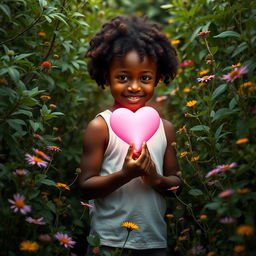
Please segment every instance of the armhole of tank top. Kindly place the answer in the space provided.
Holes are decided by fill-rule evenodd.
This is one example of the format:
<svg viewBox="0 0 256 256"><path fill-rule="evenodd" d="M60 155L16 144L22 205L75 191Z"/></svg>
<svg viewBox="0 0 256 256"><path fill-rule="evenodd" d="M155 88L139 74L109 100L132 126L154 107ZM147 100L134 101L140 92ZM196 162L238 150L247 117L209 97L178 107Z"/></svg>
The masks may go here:
<svg viewBox="0 0 256 256"><path fill-rule="evenodd" d="M110 126L109 121L107 121L108 116L105 115L109 115L107 114L111 115L111 111L109 110L105 110L105 111L98 114L95 116L98 117L98 116L102 117L106 124L108 131L108 141L106 149L104 153L104 157L109 150L110 144L111 138L112 140L112 135L110 131ZM110 121L110 118L109 119Z"/></svg>
<svg viewBox="0 0 256 256"><path fill-rule="evenodd" d="M167 148L167 141L164 125L162 119L160 119L160 126L161 136L162 136L166 146Z"/></svg>

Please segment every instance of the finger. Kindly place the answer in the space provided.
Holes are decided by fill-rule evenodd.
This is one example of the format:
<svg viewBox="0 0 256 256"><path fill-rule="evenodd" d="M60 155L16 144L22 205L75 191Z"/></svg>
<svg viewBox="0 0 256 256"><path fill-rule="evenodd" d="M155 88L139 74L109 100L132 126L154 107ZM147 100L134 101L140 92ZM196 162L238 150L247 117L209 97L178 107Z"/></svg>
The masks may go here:
<svg viewBox="0 0 256 256"><path fill-rule="evenodd" d="M143 142L142 146L142 150L140 155L137 160L139 163L143 163L147 157L147 153L145 149L145 142Z"/></svg>
<svg viewBox="0 0 256 256"><path fill-rule="evenodd" d="M132 158L134 149L134 143L131 143L128 149L126 157L130 159Z"/></svg>
<svg viewBox="0 0 256 256"><path fill-rule="evenodd" d="M149 160L146 164L146 165L145 169L144 169L147 174L150 174L150 171L152 167L152 162L150 158Z"/></svg>

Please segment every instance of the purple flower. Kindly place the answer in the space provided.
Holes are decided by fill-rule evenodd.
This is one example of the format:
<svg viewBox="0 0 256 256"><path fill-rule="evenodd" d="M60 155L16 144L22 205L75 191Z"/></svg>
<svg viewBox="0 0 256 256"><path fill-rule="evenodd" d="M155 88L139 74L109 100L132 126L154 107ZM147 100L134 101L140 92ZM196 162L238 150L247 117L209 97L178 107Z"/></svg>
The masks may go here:
<svg viewBox="0 0 256 256"><path fill-rule="evenodd" d="M236 68L232 71L229 73L225 75L223 75L222 79L227 81L228 82L233 82L235 80L248 72L248 68L245 66L240 67L242 68Z"/></svg>
<svg viewBox="0 0 256 256"><path fill-rule="evenodd" d="M13 175L18 176L24 176L29 173L28 172L28 171L24 169L17 169L11 173L13 173Z"/></svg>
<svg viewBox="0 0 256 256"><path fill-rule="evenodd" d="M33 148L33 151L39 156L45 159L46 160L50 161L51 160L49 156L48 156L43 152L37 149Z"/></svg>
<svg viewBox="0 0 256 256"><path fill-rule="evenodd" d="M207 82L214 79L215 77L215 75L208 75L210 76L207 75L205 76L204 76L201 78L197 78L198 82Z"/></svg>
<svg viewBox="0 0 256 256"><path fill-rule="evenodd" d="M45 219L43 218L45 217L43 217L36 219L35 219L31 217L27 217L26 220L27 222L38 225L42 225L47 224L41 220Z"/></svg>
<svg viewBox="0 0 256 256"><path fill-rule="evenodd" d="M222 192L218 195L219 198L223 198L227 197L231 195L235 192L233 189L228 189Z"/></svg>
<svg viewBox="0 0 256 256"><path fill-rule="evenodd" d="M57 238L62 246L63 244L65 248L71 247L71 249L76 242L72 240L73 239L66 234L58 232L58 233L55 234L55 238Z"/></svg>
<svg viewBox="0 0 256 256"><path fill-rule="evenodd" d="M19 194L14 194L13 199L14 197L14 200L10 199L7 200L12 204L10 208L13 209L14 212L20 211L22 214L26 214L31 211L31 207L30 206L25 204L25 197L23 195Z"/></svg>
<svg viewBox="0 0 256 256"><path fill-rule="evenodd" d="M44 161L40 158L36 157L38 156L29 155L31 154L26 154L25 157L29 165L36 165L40 167L46 167L48 164L48 162Z"/></svg>
<svg viewBox="0 0 256 256"><path fill-rule="evenodd" d="M215 185L220 183L220 181L218 180L214 180L207 183L209 186Z"/></svg>
<svg viewBox="0 0 256 256"><path fill-rule="evenodd" d="M220 221L222 224L231 224L235 222L235 219L230 217L224 217L226 218L221 218Z"/></svg>
<svg viewBox="0 0 256 256"><path fill-rule="evenodd" d="M237 165L234 161L233 163L224 165L220 165L216 167L216 168L211 171L207 173L205 177L208 178L214 176L219 173L228 171L229 170L238 166Z"/></svg>

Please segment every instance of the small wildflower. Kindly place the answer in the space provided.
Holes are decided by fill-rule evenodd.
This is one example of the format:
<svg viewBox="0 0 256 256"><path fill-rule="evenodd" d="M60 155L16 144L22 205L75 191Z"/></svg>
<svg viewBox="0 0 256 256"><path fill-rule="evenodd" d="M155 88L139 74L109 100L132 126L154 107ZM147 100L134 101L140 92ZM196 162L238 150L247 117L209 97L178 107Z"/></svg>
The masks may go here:
<svg viewBox="0 0 256 256"><path fill-rule="evenodd" d="M14 197L13 195L14 200L10 199L7 200L12 204L10 208L13 209L14 212L20 211L21 213L25 215L26 214L31 211L31 207L30 206L25 204L25 197L23 195L19 194L14 194Z"/></svg>
<svg viewBox="0 0 256 256"><path fill-rule="evenodd" d="M48 162L42 160L42 159L32 155L28 154L26 154L25 157L29 165L36 165L40 167L44 167L45 168L48 164Z"/></svg>
<svg viewBox="0 0 256 256"><path fill-rule="evenodd" d="M251 192L251 190L247 188L239 188L241 189L237 189L236 192L240 194L246 194Z"/></svg>
<svg viewBox="0 0 256 256"><path fill-rule="evenodd" d="M167 100L168 97L165 95L157 97L156 97L155 101L157 102L161 102Z"/></svg>
<svg viewBox="0 0 256 256"><path fill-rule="evenodd" d="M245 246L243 245L235 245L233 249L233 251L237 252L238 253L245 251Z"/></svg>
<svg viewBox="0 0 256 256"><path fill-rule="evenodd" d="M175 88L177 89L173 89L170 93L171 96L175 96L176 94L179 90L179 88Z"/></svg>
<svg viewBox="0 0 256 256"><path fill-rule="evenodd" d="M199 87L203 87L207 84L205 82L201 82L199 83L198 84Z"/></svg>
<svg viewBox="0 0 256 256"><path fill-rule="evenodd" d="M238 235L249 236L254 234L254 228L252 226L246 225L241 225L237 227L236 232Z"/></svg>
<svg viewBox="0 0 256 256"><path fill-rule="evenodd" d="M81 201L80 200L81 205L89 207L93 207L93 206L87 203L85 203Z"/></svg>
<svg viewBox="0 0 256 256"><path fill-rule="evenodd" d="M206 220L208 218L207 215L201 215L199 216L200 220Z"/></svg>
<svg viewBox="0 0 256 256"><path fill-rule="evenodd" d="M13 173L13 175L20 176L24 176L29 173L28 172L28 171L24 169L17 169L11 173Z"/></svg>
<svg viewBox="0 0 256 256"><path fill-rule="evenodd" d="M235 191L232 189L228 189L222 192L217 196L220 198L224 198L228 197L234 193Z"/></svg>
<svg viewBox="0 0 256 256"><path fill-rule="evenodd" d="M180 187L178 186L174 186L167 189L168 190L173 191L178 189Z"/></svg>
<svg viewBox="0 0 256 256"><path fill-rule="evenodd" d="M191 162L194 162L199 160L200 158L200 156L196 156L191 158Z"/></svg>
<svg viewBox="0 0 256 256"><path fill-rule="evenodd" d="M67 190L70 190L70 187L67 185L63 183L58 183L60 182L56 183L56 186L60 188L63 188Z"/></svg>
<svg viewBox="0 0 256 256"><path fill-rule="evenodd" d="M38 155L42 157L46 160L50 161L50 157L48 156L43 152L37 149L33 148L33 151Z"/></svg>
<svg viewBox="0 0 256 256"><path fill-rule="evenodd" d="M205 76L201 77L203 78L197 78L197 81L200 82L207 82L214 79L215 77L215 75L207 75Z"/></svg>
<svg viewBox="0 0 256 256"><path fill-rule="evenodd" d="M237 140L236 141L235 143L239 145L240 144L248 143L249 139L248 141L248 138L241 138Z"/></svg>
<svg viewBox="0 0 256 256"><path fill-rule="evenodd" d="M222 79L227 81L228 82L233 82L235 80L248 72L248 68L245 66L240 67L242 68L235 68L234 70L227 74L222 76Z"/></svg>
<svg viewBox="0 0 256 256"><path fill-rule="evenodd" d="M93 247L92 252L93 254L97 254L100 253L100 248L98 247Z"/></svg>
<svg viewBox="0 0 256 256"><path fill-rule="evenodd" d="M35 219L31 217L27 217L26 220L28 223L39 225L44 225L47 223L43 222L44 217L43 217L36 219Z"/></svg>
<svg viewBox="0 0 256 256"><path fill-rule="evenodd" d="M47 146L47 149L51 151L53 151L60 152L61 150L59 147L55 146L51 145L53 146Z"/></svg>
<svg viewBox="0 0 256 256"><path fill-rule="evenodd" d="M230 66L233 68L237 68L241 66L241 63L238 63Z"/></svg>
<svg viewBox="0 0 256 256"><path fill-rule="evenodd" d="M178 237L178 241L182 241L187 240L187 236L185 235L180 236Z"/></svg>
<svg viewBox="0 0 256 256"><path fill-rule="evenodd" d="M53 236L58 239L61 245L62 245L66 248L73 248L73 247L76 242L72 240L73 239L66 234L58 232L59 233L57 233Z"/></svg>
<svg viewBox="0 0 256 256"><path fill-rule="evenodd" d="M189 154L191 153L186 151L185 152L181 152L180 157L181 158L182 158L188 155Z"/></svg>
<svg viewBox="0 0 256 256"><path fill-rule="evenodd" d="M38 238L40 241L47 242L51 241L51 237L47 234L40 234Z"/></svg>
<svg viewBox="0 0 256 256"><path fill-rule="evenodd" d="M178 134L182 133L186 131L186 125L182 126L184 127L178 128L180 129L176 132L178 133L180 133Z"/></svg>
<svg viewBox="0 0 256 256"><path fill-rule="evenodd" d="M46 35L46 33L44 32L38 32L38 36L41 37L45 37Z"/></svg>
<svg viewBox="0 0 256 256"><path fill-rule="evenodd" d="M204 36L210 33L212 31L207 30L209 31L202 31L197 34L199 36Z"/></svg>
<svg viewBox="0 0 256 256"><path fill-rule="evenodd" d="M205 75L211 71L208 69L205 70L203 70L199 72L200 77L201 76Z"/></svg>
<svg viewBox="0 0 256 256"><path fill-rule="evenodd" d="M24 241L22 242L21 242L20 246L20 250L23 251L38 251L39 247L38 243L33 241Z"/></svg>
<svg viewBox="0 0 256 256"><path fill-rule="evenodd" d="M186 104L187 107L192 107L196 106L197 102L196 100L191 100L193 101L188 101Z"/></svg>
<svg viewBox="0 0 256 256"><path fill-rule="evenodd" d="M58 107L54 104L51 104L49 105L50 109L54 110Z"/></svg>
<svg viewBox="0 0 256 256"><path fill-rule="evenodd" d="M207 256L215 256L216 254L217 253L210 251L212 252L209 252L208 251Z"/></svg>
<svg viewBox="0 0 256 256"><path fill-rule="evenodd" d="M210 65L214 63L216 61L214 60L208 59L206 62L207 65Z"/></svg>
<svg viewBox="0 0 256 256"><path fill-rule="evenodd" d="M131 231L135 229L139 229L139 226L137 224L130 222L124 222L120 225L123 227L127 228L128 231Z"/></svg>
<svg viewBox="0 0 256 256"><path fill-rule="evenodd" d="M186 233L190 231L190 228L185 228L187 229L184 229L179 233L182 234Z"/></svg>
<svg viewBox="0 0 256 256"><path fill-rule="evenodd" d="M50 69L52 67L52 63L48 61L45 61L41 63L40 66L46 69Z"/></svg>
<svg viewBox="0 0 256 256"><path fill-rule="evenodd" d="M174 217L174 215L170 213L165 215L167 216L166 217L170 219Z"/></svg>
<svg viewBox="0 0 256 256"><path fill-rule="evenodd" d="M237 165L234 161L233 163L224 165L220 165L216 167L216 168L211 171L207 173L205 177L208 178L214 176L219 173L228 171L229 170L236 167Z"/></svg>
<svg viewBox="0 0 256 256"><path fill-rule="evenodd" d="M51 99L51 96L45 95L41 95L40 97L43 101L47 101Z"/></svg>
<svg viewBox="0 0 256 256"><path fill-rule="evenodd" d="M240 85L240 87L248 87L252 85L253 83L249 81L250 82L246 82Z"/></svg>
<svg viewBox="0 0 256 256"><path fill-rule="evenodd" d="M37 139L39 140L43 140L43 137L41 135L37 134L33 134L32 136Z"/></svg>
<svg viewBox="0 0 256 256"><path fill-rule="evenodd" d="M174 20L173 19L169 19L167 22L170 24L173 24L174 22Z"/></svg>
<svg viewBox="0 0 256 256"><path fill-rule="evenodd" d="M185 88L184 87L183 92L187 93L191 91L190 88Z"/></svg>
<svg viewBox="0 0 256 256"><path fill-rule="evenodd" d="M220 181L218 180L214 180L207 183L209 186L212 186L220 183Z"/></svg>
<svg viewBox="0 0 256 256"><path fill-rule="evenodd" d="M235 219L231 217L225 217L220 219L220 223L225 224L231 224L235 222Z"/></svg>
<svg viewBox="0 0 256 256"><path fill-rule="evenodd" d="M180 44L181 41L179 40L172 40L171 43L172 45L176 45Z"/></svg>
<svg viewBox="0 0 256 256"><path fill-rule="evenodd" d="M194 62L190 60L187 60L183 62L179 65L182 67L183 67L191 65L195 64L194 63Z"/></svg>

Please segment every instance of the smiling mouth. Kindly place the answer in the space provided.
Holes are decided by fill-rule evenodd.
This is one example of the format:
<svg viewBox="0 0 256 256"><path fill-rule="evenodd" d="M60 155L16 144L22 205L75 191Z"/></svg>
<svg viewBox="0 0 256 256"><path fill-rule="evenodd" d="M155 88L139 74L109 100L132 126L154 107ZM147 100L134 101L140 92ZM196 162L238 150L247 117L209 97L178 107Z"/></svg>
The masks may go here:
<svg viewBox="0 0 256 256"><path fill-rule="evenodd" d="M125 98L127 98L129 102L133 103L137 103L142 97L143 96L128 96Z"/></svg>

